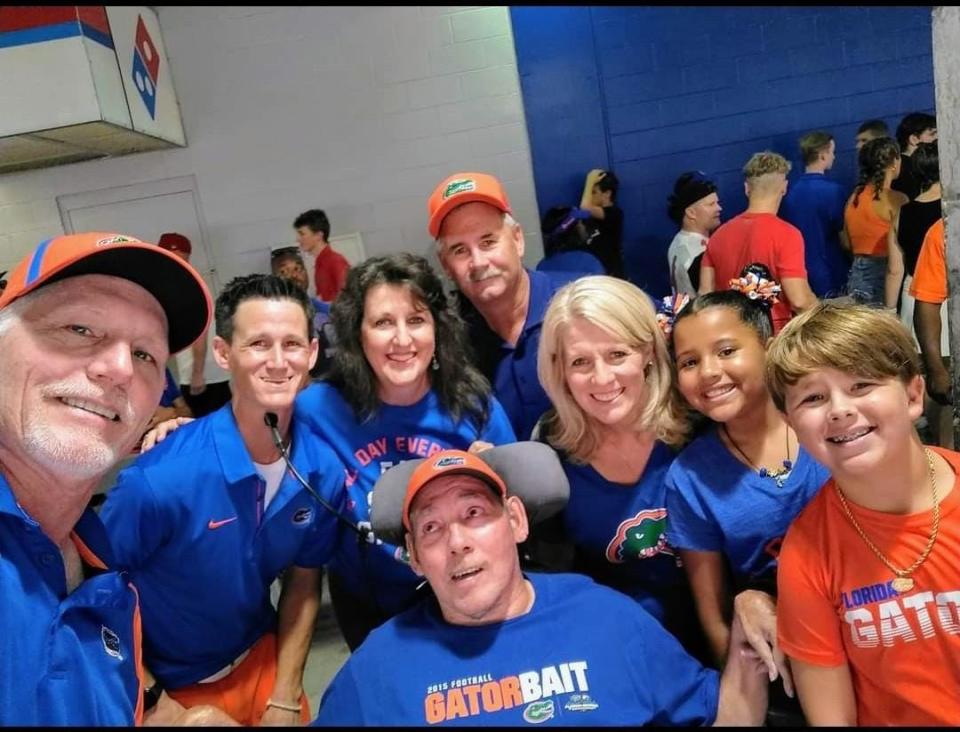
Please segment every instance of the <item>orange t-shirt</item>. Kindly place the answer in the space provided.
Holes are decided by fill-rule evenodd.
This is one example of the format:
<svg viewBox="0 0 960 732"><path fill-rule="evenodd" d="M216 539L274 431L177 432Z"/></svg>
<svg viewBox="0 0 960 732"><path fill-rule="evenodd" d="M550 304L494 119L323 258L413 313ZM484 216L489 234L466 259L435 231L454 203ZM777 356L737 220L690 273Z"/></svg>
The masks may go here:
<svg viewBox="0 0 960 732"><path fill-rule="evenodd" d="M862 256L886 256L888 252L887 236L893 223L884 219L877 213L873 205L874 185L868 185L855 200L847 204L844 214L844 218L853 253Z"/></svg>
<svg viewBox="0 0 960 732"><path fill-rule="evenodd" d="M925 235L916 266L909 293L917 300L935 304L943 303L948 298L948 288L947 269L945 259L945 233L944 222L942 218L931 226Z"/></svg>
<svg viewBox="0 0 960 732"><path fill-rule="evenodd" d="M899 595L890 585L894 575L866 545L841 509L834 481L830 480L800 513L786 534L778 561L778 641L785 654L813 665L835 667L848 662L856 697L858 725L873 726L954 725L960 722L960 483L941 503L941 517L937 539L927 559L912 575L915 587ZM920 556L927 543L932 525L932 510L905 516L886 514L847 503L866 534L895 566L907 568ZM931 447L950 463L955 473L960 472L960 453Z"/></svg>

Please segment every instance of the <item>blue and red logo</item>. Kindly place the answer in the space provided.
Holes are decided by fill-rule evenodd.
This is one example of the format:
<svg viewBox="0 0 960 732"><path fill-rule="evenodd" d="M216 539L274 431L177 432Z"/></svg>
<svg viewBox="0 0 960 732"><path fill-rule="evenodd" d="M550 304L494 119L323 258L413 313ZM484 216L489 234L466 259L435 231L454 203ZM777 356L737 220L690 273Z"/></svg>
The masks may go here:
<svg viewBox="0 0 960 732"><path fill-rule="evenodd" d="M155 45L147 30L142 16L138 16L133 56L132 75L133 80L148 112L152 119L156 119L156 106L157 84L159 72L160 58Z"/></svg>

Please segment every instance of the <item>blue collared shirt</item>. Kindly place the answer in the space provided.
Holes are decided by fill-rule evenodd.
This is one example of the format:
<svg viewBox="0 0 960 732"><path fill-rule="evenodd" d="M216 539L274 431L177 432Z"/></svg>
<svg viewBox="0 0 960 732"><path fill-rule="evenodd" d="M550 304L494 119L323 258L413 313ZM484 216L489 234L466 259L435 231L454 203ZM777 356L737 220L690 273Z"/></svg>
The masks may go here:
<svg viewBox="0 0 960 732"><path fill-rule="evenodd" d="M219 671L276 626L276 613L270 601L270 584L288 566L321 567L336 549L336 519L304 490L288 470L275 497L264 510L265 482L258 474L243 441L229 403L217 411L180 429L121 473L100 514L112 540L118 565L128 569L140 593L143 615L145 663L164 686L175 689L195 682ZM344 499L344 467L326 445L295 419L292 423L292 464L325 500L342 511Z"/></svg>
<svg viewBox="0 0 960 732"><path fill-rule="evenodd" d="M478 367L492 383L494 394L503 407L518 439L527 440L538 420L552 405L539 381L537 370L537 357L543 320L551 298L564 285L584 275L584 273L549 271L534 271L525 269L531 280L526 321L515 346L511 346L491 330L482 317L464 297L464 314L470 329L470 335L478 360Z"/></svg>
<svg viewBox="0 0 960 732"><path fill-rule="evenodd" d="M134 724L142 694L138 672L139 648L139 614L136 594L124 573L108 570L113 560L104 527L90 508L80 518L71 537L82 558L85 580L67 595L65 567L60 550L16 501L7 481L0 476L0 725L102 726Z"/></svg>

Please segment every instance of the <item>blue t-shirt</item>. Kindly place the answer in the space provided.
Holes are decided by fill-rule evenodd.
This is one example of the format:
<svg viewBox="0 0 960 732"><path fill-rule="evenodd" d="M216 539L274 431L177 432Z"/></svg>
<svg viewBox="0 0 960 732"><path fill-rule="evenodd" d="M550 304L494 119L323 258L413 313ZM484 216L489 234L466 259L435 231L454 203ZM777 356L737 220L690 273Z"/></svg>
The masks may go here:
<svg viewBox="0 0 960 732"><path fill-rule="evenodd" d="M477 439L498 445L514 442L515 437L503 409L496 399L491 399L488 423L480 428L468 417L457 421L443 408L435 391L431 390L416 404L405 406L382 405L372 420L360 424L353 410L333 384L321 382L312 385L299 395L295 404L295 419L304 423L330 446L346 469L347 513L353 521L369 528L374 484L383 472L402 461L421 458L448 448L466 449ZM385 614L393 615L409 603L421 580L409 566L405 548L377 540L375 544L361 544L353 532L341 526L342 538L337 552L329 567L344 583L348 591L377 603Z"/></svg>
<svg viewBox="0 0 960 732"><path fill-rule="evenodd" d="M709 431L689 444L677 457L667 474L668 537L672 545L684 549L720 552L726 556L738 581L775 578L780 545L791 522L829 477L829 472L817 462L801 447L789 476L780 488L772 478L764 478L738 460L722 442L717 427L712 427Z"/></svg>
<svg viewBox="0 0 960 732"><path fill-rule="evenodd" d="M336 519L307 493L287 470L274 497L264 509L266 483L256 470L237 427L230 402L212 414L185 425L120 473L116 487L110 491L100 513L114 547L118 566L129 570L142 602L145 662L165 687L177 689L218 672L275 627L277 615L270 601L270 585L288 566L321 567L331 558L337 540ZM291 424L291 463L325 501L342 510L345 496L342 465L324 443L311 434L307 426L294 419Z"/></svg>
<svg viewBox="0 0 960 732"><path fill-rule="evenodd" d="M61 551L16 501L6 480L0 475L0 726L132 726L142 691L138 677L139 643L137 597L125 573L105 569L114 565L107 536L96 514L88 508L74 527L73 539L82 559L85 580L68 595Z"/></svg>
<svg viewBox="0 0 960 732"><path fill-rule="evenodd" d="M580 726L664 724L683 725L712 724L718 707L719 675L688 656L677 641L633 601L578 574L528 574L537 598L527 614L499 623L479 626L455 626L444 621L432 597L377 628L343 666L323 696L315 726L420 726L438 724L469 726L531 725Z"/></svg>
<svg viewBox="0 0 960 732"><path fill-rule="evenodd" d="M799 229L803 236L807 277L812 290L819 298L843 294L846 285L849 265L839 240L839 233L843 228L847 194L841 184L819 173L805 173L790 184L780 207L779 216Z"/></svg>
<svg viewBox="0 0 960 732"><path fill-rule="evenodd" d="M570 499L562 514L567 537L576 546L580 567L595 580L627 594L642 604L647 611L662 621L664 617L663 595L678 587L685 587L687 581L675 551L666 541L667 511L665 478L675 454L665 443L656 442L643 473L634 486L610 482L589 465L576 465L565 459L561 462L570 483Z"/></svg>
<svg viewBox="0 0 960 732"><path fill-rule="evenodd" d="M530 279L530 288L527 317L516 346L510 346L491 330L479 313L466 299L462 298L464 316L468 324L478 366L491 383L496 397L505 410L518 440L528 440L539 418L552 406L539 380L537 372L537 357L543 321L550 299L564 285L580 277L583 273L526 270Z"/></svg>
<svg viewBox="0 0 960 732"><path fill-rule="evenodd" d="M165 381L164 390L161 396L159 404L160 407L172 407L175 400L182 396L181 391L171 370L167 368L165 374Z"/></svg>

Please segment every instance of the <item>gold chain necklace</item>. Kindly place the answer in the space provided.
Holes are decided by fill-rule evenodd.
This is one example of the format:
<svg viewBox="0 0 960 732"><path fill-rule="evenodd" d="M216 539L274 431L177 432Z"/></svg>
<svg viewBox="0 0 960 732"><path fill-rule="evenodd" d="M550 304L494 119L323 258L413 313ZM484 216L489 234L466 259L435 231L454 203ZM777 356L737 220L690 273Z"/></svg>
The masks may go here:
<svg viewBox="0 0 960 732"><path fill-rule="evenodd" d="M896 576L892 583L892 588L898 592L905 592L911 590L914 586L915 582L910 576L925 560L931 551L937 536L940 517L940 511L934 465L930 450L924 449L928 465L929 479L933 497L933 524L932 531L926 546L919 558L907 569L899 569L890 562L866 535L864 531L855 519L838 484L834 484L842 507L848 519L863 540L874 553Z"/></svg>

